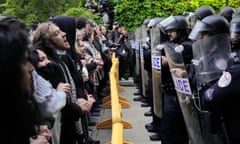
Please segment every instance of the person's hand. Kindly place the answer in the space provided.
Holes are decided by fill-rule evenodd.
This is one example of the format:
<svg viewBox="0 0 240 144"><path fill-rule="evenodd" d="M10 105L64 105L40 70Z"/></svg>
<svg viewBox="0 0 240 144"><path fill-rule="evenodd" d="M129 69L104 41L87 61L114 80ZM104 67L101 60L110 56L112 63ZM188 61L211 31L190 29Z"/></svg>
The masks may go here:
<svg viewBox="0 0 240 144"><path fill-rule="evenodd" d="M29 138L30 144L49 144L49 143L45 136L39 135L38 134L36 138L29 137L31 138Z"/></svg>
<svg viewBox="0 0 240 144"><path fill-rule="evenodd" d="M78 98L76 102L80 107L81 108L83 113L86 113L90 111L91 107L91 105L89 105L89 102L83 98Z"/></svg>
<svg viewBox="0 0 240 144"><path fill-rule="evenodd" d="M103 60L97 59L94 60L94 61L97 65L101 66L105 65L104 64Z"/></svg>
<svg viewBox="0 0 240 144"><path fill-rule="evenodd" d="M69 95L71 88L69 83L64 83L60 82L57 87L57 90L60 91L64 91L65 92Z"/></svg>
<svg viewBox="0 0 240 144"><path fill-rule="evenodd" d="M167 57L165 56L161 56L162 65L165 66L168 64Z"/></svg>
<svg viewBox="0 0 240 144"><path fill-rule="evenodd" d="M118 43L113 43L113 45L117 47L121 45Z"/></svg>
<svg viewBox="0 0 240 144"><path fill-rule="evenodd" d="M111 51L116 51L117 48L115 47L110 48Z"/></svg>
<svg viewBox="0 0 240 144"><path fill-rule="evenodd" d="M169 71L173 72L173 74L177 77L182 77L186 74L186 70L179 68L174 68Z"/></svg>
<svg viewBox="0 0 240 144"><path fill-rule="evenodd" d="M81 62L84 67L87 63L85 59L82 59Z"/></svg>
<svg viewBox="0 0 240 144"><path fill-rule="evenodd" d="M97 69L102 69L104 67L100 65L99 66L98 64Z"/></svg>
<svg viewBox="0 0 240 144"><path fill-rule="evenodd" d="M90 102L93 104L95 101L96 103L96 101L92 94L87 94L88 100Z"/></svg>
<svg viewBox="0 0 240 144"><path fill-rule="evenodd" d="M51 131L48 127L47 125L40 125L39 130L39 135L44 136L45 136L45 138L49 141L50 140L52 136L52 132Z"/></svg>

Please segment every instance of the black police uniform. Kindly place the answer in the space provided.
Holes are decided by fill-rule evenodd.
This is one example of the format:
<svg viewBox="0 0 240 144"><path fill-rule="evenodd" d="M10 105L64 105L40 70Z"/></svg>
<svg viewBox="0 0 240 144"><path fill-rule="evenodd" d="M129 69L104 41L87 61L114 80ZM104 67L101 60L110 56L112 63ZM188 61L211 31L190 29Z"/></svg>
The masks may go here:
<svg viewBox="0 0 240 144"><path fill-rule="evenodd" d="M161 126L161 132L162 142L168 144L188 144L188 136L185 124L180 106L177 97L170 71L168 66L164 66L166 67L162 67L162 72L163 78L162 76L163 90L163 97L164 101L163 116ZM192 43L189 39L178 44L184 45L184 49L183 54L185 64L189 64L191 62L192 56L192 49L191 45Z"/></svg>
<svg viewBox="0 0 240 144"><path fill-rule="evenodd" d="M150 107L151 107L149 112L152 113L152 117L153 119L151 123L147 125L146 126L147 130L150 132L156 132L160 131L160 120L161 122L160 118L159 118L154 114L153 107L153 94L152 89L153 91L152 82L152 69L151 65L152 67L151 60L151 49L149 46L149 48L144 50L144 68L148 73L148 79L147 96L147 102L149 103ZM153 140L160 140L160 138L156 136L150 136L150 139Z"/></svg>
<svg viewBox="0 0 240 144"><path fill-rule="evenodd" d="M239 143L239 138L237 137L235 132L239 133L239 124L235 121L239 121L239 119L236 115L238 106L237 102L239 98L236 97L239 92L238 88L240 85L238 84L239 76L240 65L232 65L231 61L229 57L230 52L229 29L228 23L226 19L220 16L211 15L213 16L208 16L198 22L188 37L196 41L194 45L194 59L199 60L199 64L195 64L196 75L195 75L198 82L198 87L201 105L201 108L205 111L210 112L210 116L207 123L200 123L203 125L210 123L210 132L215 135L210 134L204 129L202 130L206 132L206 135L203 131L203 134L209 139L204 139L209 142L217 136L217 140L221 142L214 142L217 143L227 143L232 144ZM205 37L199 37L203 35ZM201 119L205 119L202 116Z"/></svg>
<svg viewBox="0 0 240 144"><path fill-rule="evenodd" d="M221 82L217 81L210 86L210 87L205 90L201 92L203 96L202 99L202 103L204 108L212 112L212 127L211 132L216 133L219 135L224 136L225 142L227 138L230 143L231 144L238 144L240 141L240 118L238 115L240 111L239 101L240 99L239 94L240 96L240 64L235 64L225 71L229 72L231 76L231 80L230 78L226 78L225 82L230 84L225 86L221 87Z"/></svg>
<svg viewBox="0 0 240 144"><path fill-rule="evenodd" d="M163 91L163 115L161 123L161 131L162 143L165 144L188 144L189 140L183 116L177 96L176 92L169 67L167 64L166 66L162 66L162 81L163 87L162 85ZM190 64L193 57L192 52L192 44L191 40L187 39L188 34L187 32L188 24L184 16L171 16L167 18L160 22L162 29L165 33L171 32L176 32L176 37L172 40L169 41L164 44L169 45L173 44L171 43L182 45L184 48L182 52L183 59L185 64Z"/></svg>

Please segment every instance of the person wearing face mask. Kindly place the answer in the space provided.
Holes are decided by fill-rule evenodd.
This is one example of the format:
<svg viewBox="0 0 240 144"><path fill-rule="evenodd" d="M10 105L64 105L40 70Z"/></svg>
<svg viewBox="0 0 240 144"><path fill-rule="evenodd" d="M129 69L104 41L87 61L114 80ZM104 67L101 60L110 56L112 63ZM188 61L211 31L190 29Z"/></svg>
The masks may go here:
<svg viewBox="0 0 240 144"><path fill-rule="evenodd" d="M33 81L33 94L39 105L41 109L42 114L47 118L54 118L54 123L51 130L52 132L52 144L56 144L60 143L61 122L61 109L65 106L67 98L68 95L69 97L70 89L70 84L61 82L58 84L56 89L54 88L53 87L51 83L43 78L39 73L43 73L44 69L47 69L49 64L51 63L44 52L38 49L36 50L32 50L29 55L29 60L34 67L34 69L32 73Z"/></svg>
<svg viewBox="0 0 240 144"><path fill-rule="evenodd" d="M66 33L60 30L60 28L51 22L46 22L40 24L33 34L33 45L38 49L40 49L45 52L52 64L41 74L44 78L50 81L54 88L61 82L67 83L66 82L70 84L70 96L68 96L67 102L65 106L61 111L62 117L62 123L60 141L61 144L68 143L68 144L77 142L75 141L83 142L83 138L84 136L77 132L81 132L81 127L79 122L79 119L91 109L91 105L85 98L80 97L85 95L83 93L79 88L79 84L76 75L73 75L74 67L76 71L77 71L75 66L71 58L67 55L67 51L70 47L69 43L66 37ZM72 66L70 70L69 66Z"/></svg>

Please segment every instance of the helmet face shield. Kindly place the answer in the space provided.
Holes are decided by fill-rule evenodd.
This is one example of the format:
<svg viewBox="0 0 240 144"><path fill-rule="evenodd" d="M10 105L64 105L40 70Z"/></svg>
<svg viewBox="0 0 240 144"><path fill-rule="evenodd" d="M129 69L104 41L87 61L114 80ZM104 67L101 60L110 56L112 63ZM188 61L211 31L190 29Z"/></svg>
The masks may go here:
<svg viewBox="0 0 240 144"><path fill-rule="evenodd" d="M230 32L233 33L240 33L240 23L232 23L230 27Z"/></svg>
<svg viewBox="0 0 240 144"><path fill-rule="evenodd" d="M154 26L154 19L151 19L147 26L148 28L149 26L149 28Z"/></svg>
<svg viewBox="0 0 240 144"><path fill-rule="evenodd" d="M232 64L229 56L231 51L231 46L228 34L220 34L218 35L214 35L205 39L198 40L193 43L193 59L192 61L195 67L195 74L196 78L200 83L205 84L217 79L221 74L223 70L225 70Z"/></svg>
<svg viewBox="0 0 240 144"><path fill-rule="evenodd" d="M175 16L171 16L167 18L160 22L161 28L161 30L165 33L167 33L167 29L168 30L171 28L169 26L175 23L176 23L176 21L174 17Z"/></svg>
<svg viewBox="0 0 240 144"><path fill-rule="evenodd" d="M203 33L201 32L207 31L207 27L208 27L206 24L199 20L198 20L194 27L193 28L190 34L189 35L189 39L194 40L195 40L199 39L201 34Z"/></svg>
<svg viewBox="0 0 240 144"><path fill-rule="evenodd" d="M231 41L233 44L237 44L240 43L240 33L236 33L232 32L234 33L231 32L230 37Z"/></svg>
<svg viewBox="0 0 240 144"><path fill-rule="evenodd" d="M230 27L230 34L231 42L234 44L236 44L240 42L240 23L232 23Z"/></svg>
<svg viewBox="0 0 240 144"><path fill-rule="evenodd" d="M189 22L190 28L194 28L194 26L196 23L198 19L199 18L195 15L193 15L189 17Z"/></svg>

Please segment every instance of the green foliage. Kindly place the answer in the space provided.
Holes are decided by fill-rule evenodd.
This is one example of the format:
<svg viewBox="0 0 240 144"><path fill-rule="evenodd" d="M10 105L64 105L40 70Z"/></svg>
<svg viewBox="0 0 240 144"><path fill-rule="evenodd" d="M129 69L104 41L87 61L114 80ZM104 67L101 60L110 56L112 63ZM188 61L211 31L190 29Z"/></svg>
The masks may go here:
<svg viewBox="0 0 240 144"><path fill-rule="evenodd" d="M82 8L71 8L69 9L64 13L61 15L72 16L73 16L77 18L78 17L82 16L86 17L90 19L92 19L97 22L100 23L100 15L98 14L94 14L87 10L88 9Z"/></svg>
<svg viewBox="0 0 240 144"><path fill-rule="evenodd" d="M129 31L135 30L135 29L141 25L144 20L148 18L159 17L166 17L172 15L183 15L185 11L186 12L194 12L198 7L203 6L211 6L215 11L217 15L218 13L221 8L226 6L226 0L217 0L219 1L213 0L167 0L169 1L163 0L119 0L116 5L114 10L115 14L115 19L126 26ZM234 6L232 7L236 8L240 7L240 0L229 0L229 6Z"/></svg>
<svg viewBox="0 0 240 144"><path fill-rule="evenodd" d="M193 12L199 7L204 5L213 7L217 15L222 7L226 6L226 0L171 0L113 0L109 0L109 5L114 11L114 19L119 22L126 26L129 31L132 31L141 25L145 19L149 18L158 17L166 17L170 15L181 15L185 12ZM75 17L84 16L94 20L98 23L102 23L100 14L93 14L83 7L86 1L87 0L0 0L0 12L3 14L10 14L16 16L28 24L29 24L35 21L46 21L49 17L57 15L70 15ZM236 8L240 8L240 0L228 0L229 6Z"/></svg>

